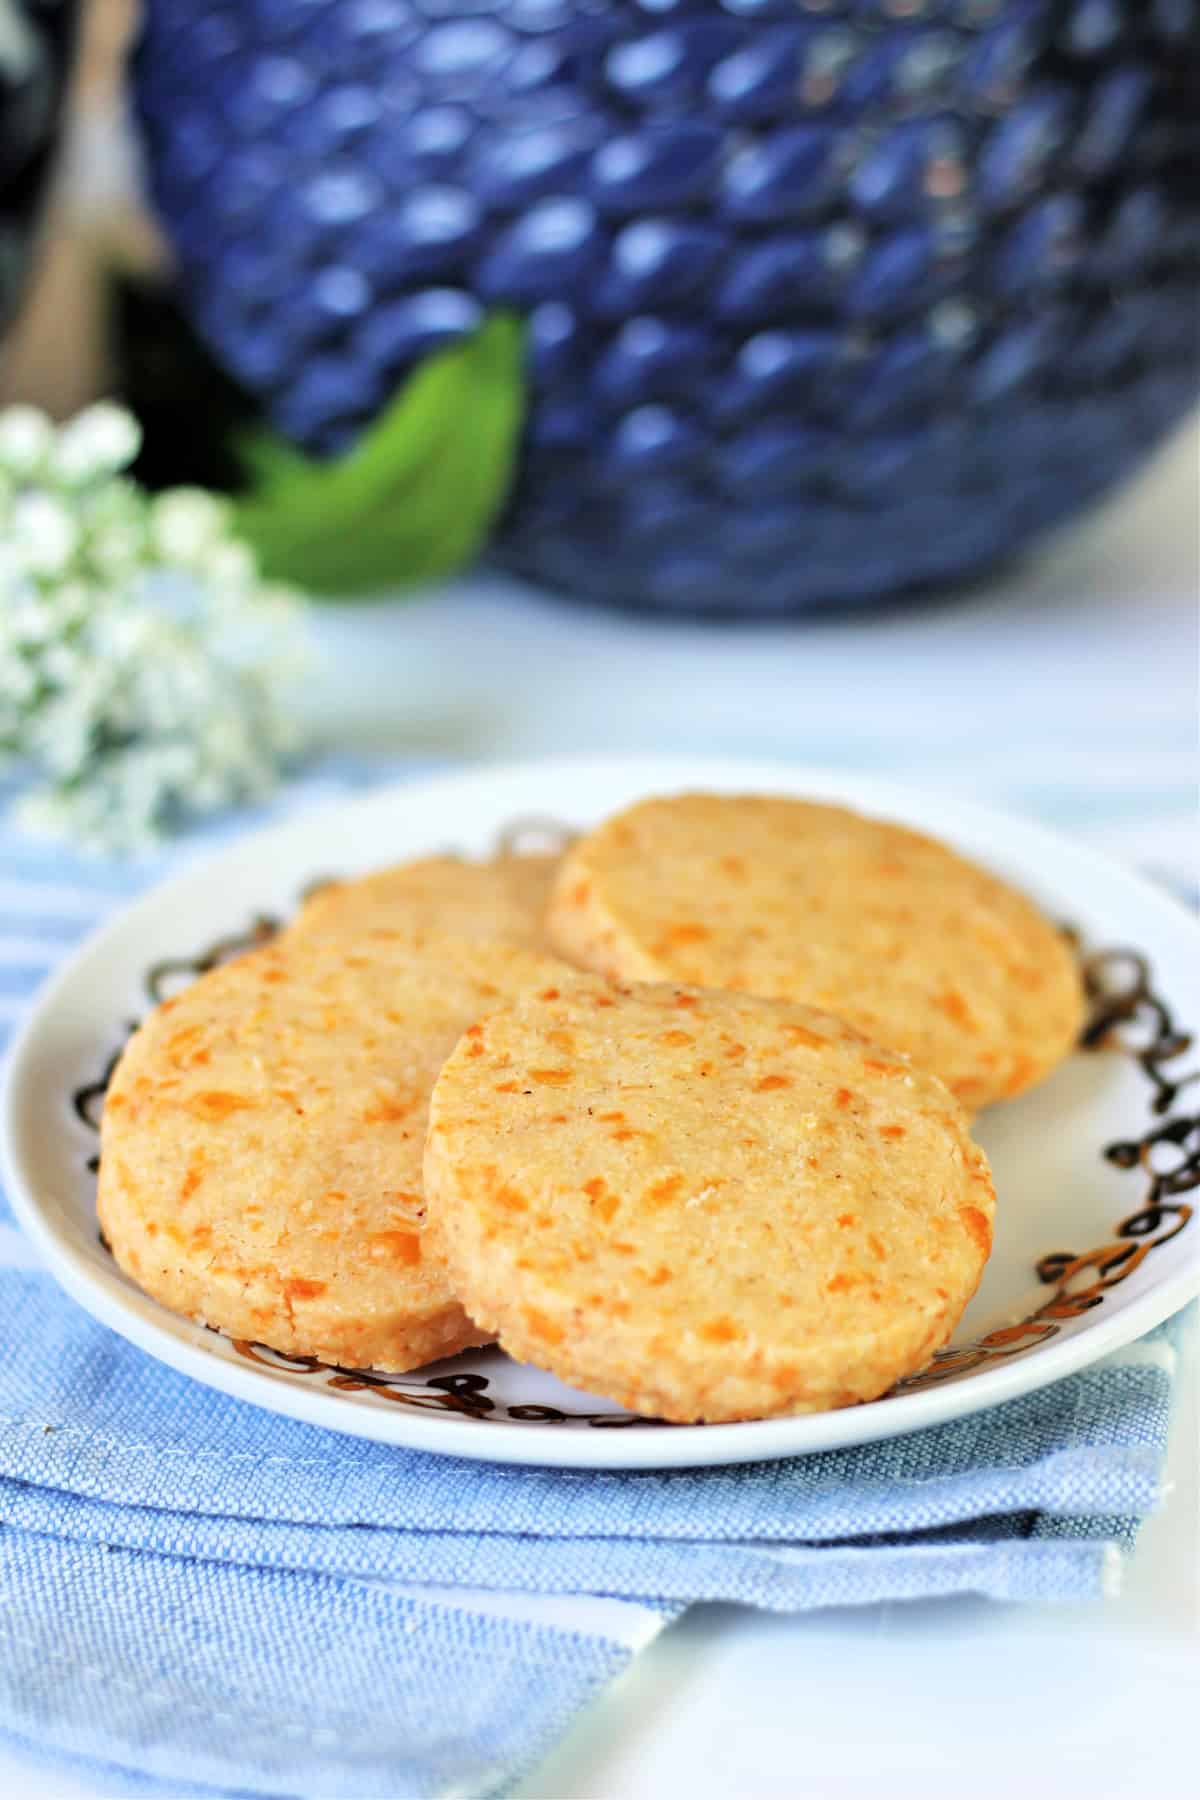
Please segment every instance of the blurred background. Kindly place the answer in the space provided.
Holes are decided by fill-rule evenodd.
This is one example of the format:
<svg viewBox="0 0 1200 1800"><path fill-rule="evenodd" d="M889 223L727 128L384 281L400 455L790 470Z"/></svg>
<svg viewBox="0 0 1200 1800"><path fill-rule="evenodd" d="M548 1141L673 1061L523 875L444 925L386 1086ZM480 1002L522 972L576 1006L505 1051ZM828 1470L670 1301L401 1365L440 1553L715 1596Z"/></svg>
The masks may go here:
<svg viewBox="0 0 1200 1800"><path fill-rule="evenodd" d="M1136 856L1150 801L1189 831L1194 815L1200 372L1200 8L1190 0L145 0L0 0L2 403L35 403L61 419L104 394L129 404L144 434L134 473L151 489L183 482L233 496L235 524L267 575L311 593L315 670L293 705L315 742L436 757L647 747L734 749L893 767L951 785L1001 785L1014 802L1077 821L1083 789L1120 788L1119 846Z"/></svg>

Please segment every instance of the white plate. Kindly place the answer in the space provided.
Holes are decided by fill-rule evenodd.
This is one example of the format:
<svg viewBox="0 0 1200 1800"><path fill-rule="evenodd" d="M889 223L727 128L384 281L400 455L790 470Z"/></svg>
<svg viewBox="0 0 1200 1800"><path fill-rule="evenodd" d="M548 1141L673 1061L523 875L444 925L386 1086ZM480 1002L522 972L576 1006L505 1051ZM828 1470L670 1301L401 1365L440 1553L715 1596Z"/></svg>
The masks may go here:
<svg viewBox="0 0 1200 1800"><path fill-rule="evenodd" d="M1027 822L843 772L693 759L604 759L489 769L381 790L248 840L143 897L90 940L46 989L11 1054L3 1111L4 1177L23 1225L67 1291L93 1314L156 1358L217 1389L317 1425L420 1449L507 1462L589 1467L666 1467L750 1461L829 1449L910 1431L993 1405L1062 1377L1151 1328L1200 1289L1200 1222L1192 1223L1187 1194L1200 1185L1200 1127L1170 1090L1190 1064L1173 1033L1200 1024L1200 929L1179 905L1124 870ZM880 1401L826 1415L685 1428L636 1420L489 1350L402 1377L346 1373L237 1344L168 1313L123 1277L98 1239L91 1172L104 1067L150 999L147 982L179 983L220 939L242 937L258 915L286 915L312 880L447 847L485 853L514 822L537 819L584 827L637 797L687 788L770 791L835 799L934 832L1017 883L1078 932L1087 951L1131 950L1143 960L1104 965L1124 1000L1109 1048L1079 1053L1030 1095L986 1113L976 1127L993 1163L999 1196L995 1248L982 1284L949 1348L931 1370Z"/></svg>

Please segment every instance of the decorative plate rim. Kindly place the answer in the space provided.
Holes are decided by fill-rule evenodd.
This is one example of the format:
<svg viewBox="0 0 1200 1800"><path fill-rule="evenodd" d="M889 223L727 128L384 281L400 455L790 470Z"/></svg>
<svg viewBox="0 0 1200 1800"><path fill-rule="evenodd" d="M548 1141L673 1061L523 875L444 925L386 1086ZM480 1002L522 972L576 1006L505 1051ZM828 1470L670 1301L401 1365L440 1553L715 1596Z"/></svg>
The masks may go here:
<svg viewBox="0 0 1200 1800"><path fill-rule="evenodd" d="M650 756L640 757L562 757L549 761L488 765L385 784L248 835L153 887L95 930L46 983L9 1047L0 1102L0 1166L17 1219L64 1289L93 1316L169 1366L235 1398L345 1434L436 1453L512 1464L590 1468L665 1468L778 1459L892 1437L986 1409L1059 1380L1147 1332L1200 1292L1200 1257L1185 1252L1180 1265L1116 1311L1092 1316L1088 1326L953 1382L909 1389L854 1408L761 1421L699 1426L648 1423L639 1430L559 1431L505 1419L502 1430L479 1431L486 1417L348 1406L333 1392L267 1379L254 1366L225 1359L180 1335L180 1322L118 1275L90 1265L68 1229L49 1217L23 1167L21 1115L27 1074L39 1042L76 986L144 917L160 915L174 897L232 872L243 859L261 865L273 848L319 842L326 823L336 841L351 815L385 814L417 796L452 807L484 790L527 787L533 793L553 779L595 780L646 792L685 786L741 786L836 798L901 818L937 809L968 826L1016 838L1032 869L1039 851L1070 864L1081 885L1090 877L1112 887L1147 917L1151 935L1183 936L1188 953L1200 952L1200 927L1180 902L1101 854L1021 817L847 770L709 757ZM498 797L495 818L507 816Z"/></svg>

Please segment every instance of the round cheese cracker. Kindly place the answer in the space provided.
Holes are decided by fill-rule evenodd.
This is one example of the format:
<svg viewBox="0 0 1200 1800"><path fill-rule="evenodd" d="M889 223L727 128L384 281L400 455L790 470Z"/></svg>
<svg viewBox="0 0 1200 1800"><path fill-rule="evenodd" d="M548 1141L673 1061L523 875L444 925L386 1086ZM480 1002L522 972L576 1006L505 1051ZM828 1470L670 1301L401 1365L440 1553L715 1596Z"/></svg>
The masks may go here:
<svg viewBox="0 0 1200 1800"><path fill-rule="evenodd" d="M355 880L331 882L320 887L310 896L290 929L293 933L335 930L355 937L392 931L432 930L463 937L500 940L538 949L547 948L543 920L558 857L544 854L506 854L487 861L472 861L453 856L432 857L391 867Z"/></svg>
<svg viewBox="0 0 1200 1800"><path fill-rule="evenodd" d="M581 977L554 998L529 997L492 1016L451 1054L434 1088L425 1161L426 1240L469 1310L512 1354L634 1411L677 1421L733 1420L822 1410L871 1399L923 1366L946 1341L976 1285L990 1248L994 1197L985 1155L970 1141L964 1111L941 1083L827 1015L797 1004L667 985L620 989Z"/></svg>
<svg viewBox="0 0 1200 1800"><path fill-rule="evenodd" d="M1021 893L929 837L836 807L783 798L689 794L635 804L571 846L560 867L546 920L552 945L571 961L624 980L676 980L802 1001L829 1010L938 1075L973 1110L1032 1086L1071 1050L1082 1026L1083 995L1075 958L1063 937Z"/></svg>
<svg viewBox="0 0 1200 1800"><path fill-rule="evenodd" d="M151 1015L131 1040L113 1076L103 1112L99 1218L117 1261L138 1284L169 1308L234 1336L346 1366L403 1370L489 1340L457 1302L442 1268L424 1257L419 1232L422 1207L421 1163L429 1094L441 1063L467 1026L521 990L549 988L562 966L520 948L412 933L359 947L332 938L282 939L211 972Z"/></svg>

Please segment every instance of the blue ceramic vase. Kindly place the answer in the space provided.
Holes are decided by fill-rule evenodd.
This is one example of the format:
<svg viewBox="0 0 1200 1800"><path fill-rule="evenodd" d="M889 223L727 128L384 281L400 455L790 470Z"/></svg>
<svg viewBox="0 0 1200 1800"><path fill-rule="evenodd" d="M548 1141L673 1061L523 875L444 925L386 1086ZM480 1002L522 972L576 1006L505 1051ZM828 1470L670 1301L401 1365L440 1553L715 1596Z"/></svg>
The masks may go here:
<svg viewBox="0 0 1200 1800"><path fill-rule="evenodd" d="M505 309L526 321L527 416L515 480L489 549L505 566L570 593L654 609L775 615L896 598L981 572L1122 479L1196 397L1200 279L1200 9L1194 0L149 0L136 80L154 199L177 253L192 323L283 434L320 456L344 452L423 360Z"/></svg>

